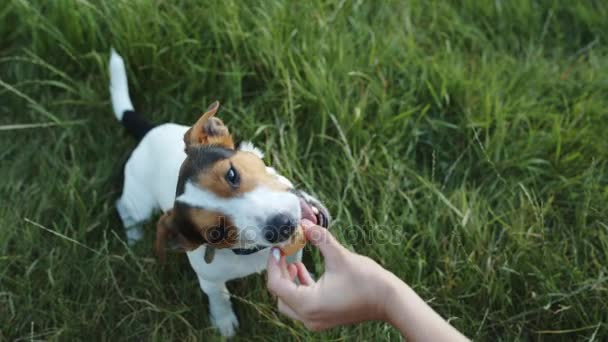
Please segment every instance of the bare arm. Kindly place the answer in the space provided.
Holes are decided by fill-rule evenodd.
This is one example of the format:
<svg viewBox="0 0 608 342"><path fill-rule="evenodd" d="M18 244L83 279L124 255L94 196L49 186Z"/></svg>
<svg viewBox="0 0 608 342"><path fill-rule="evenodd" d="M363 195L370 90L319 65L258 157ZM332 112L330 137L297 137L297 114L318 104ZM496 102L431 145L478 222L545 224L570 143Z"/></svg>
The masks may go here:
<svg viewBox="0 0 608 342"><path fill-rule="evenodd" d="M319 331L333 327L371 320L380 320L385 321L396 327L408 340L419 341L469 341L465 337L442 318L405 283L371 259L349 251L345 248L325 229L304 221L305 233L309 241L319 248L325 259L326 271L318 281L314 281L310 276L305 266L300 262L288 265L277 249L273 249L268 264L268 289L278 297L278 310L293 319L300 321L311 330ZM296 285L293 280L297 277L301 285Z"/></svg>
<svg viewBox="0 0 608 342"><path fill-rule="evenodd" d="M412 289L398 278L393 276L395 278L389 281L389 301L386 306L387 312L385 320L399 330L408 340L415 341L468 341L468 339L446 321L436 312Z"/></svg>

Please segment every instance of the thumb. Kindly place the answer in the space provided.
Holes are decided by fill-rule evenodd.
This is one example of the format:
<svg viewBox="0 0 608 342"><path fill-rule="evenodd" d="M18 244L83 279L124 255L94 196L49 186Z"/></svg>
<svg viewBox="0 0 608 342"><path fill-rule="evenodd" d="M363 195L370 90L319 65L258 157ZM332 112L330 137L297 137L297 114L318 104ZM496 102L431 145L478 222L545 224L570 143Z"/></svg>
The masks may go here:
<svg viewBox="0 0 608 342"><path fill-rule="evenodd" d="M326 228L314 224L310 221L304 219L302 222L302 226L307 239L309 241L319 249L326 260L326 264L330 267L340 260L341 257L344 253L345 249Z"/></svg>

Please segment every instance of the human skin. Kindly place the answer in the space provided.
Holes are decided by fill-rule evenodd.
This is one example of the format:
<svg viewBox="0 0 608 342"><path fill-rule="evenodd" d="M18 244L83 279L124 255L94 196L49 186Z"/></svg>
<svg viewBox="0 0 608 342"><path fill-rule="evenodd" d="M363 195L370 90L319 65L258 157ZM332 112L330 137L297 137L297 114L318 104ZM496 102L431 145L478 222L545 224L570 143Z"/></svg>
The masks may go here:
<svg viewBox="0 0 608 342"><path fill-rule="evenodd" d="M325 260L325 272L317 281L313 280L305 266L300 261L289 265L278 249L273 249L268 262L267 288L278 298L278 310L293 319L300 321L310 330L319 331L338 326L373 320L385 321L394 326L410 341L468 341L468 339L449 324L427 304L405 283L371 259L350 251L340 244L327 229L315 225L306 220L302 223L307 240L320 250ZM294 282L297 277L299 285Z"/></svg>

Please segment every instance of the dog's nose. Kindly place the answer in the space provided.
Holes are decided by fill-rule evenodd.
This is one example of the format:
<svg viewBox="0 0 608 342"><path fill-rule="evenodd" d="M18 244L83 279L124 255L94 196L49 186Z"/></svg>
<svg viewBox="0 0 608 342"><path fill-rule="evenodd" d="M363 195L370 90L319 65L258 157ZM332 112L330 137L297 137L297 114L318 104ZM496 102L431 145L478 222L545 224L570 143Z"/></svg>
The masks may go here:
<svg viewBox="0 0 608 342"><path fill-rule="evenodd" d="M267 225L264 229L264 237L268 242L273 243L277 243L282 242L288 239L293 233L297 227L298 223L292 216L284 214L279 214L272 217L267 221Z"/></svg>

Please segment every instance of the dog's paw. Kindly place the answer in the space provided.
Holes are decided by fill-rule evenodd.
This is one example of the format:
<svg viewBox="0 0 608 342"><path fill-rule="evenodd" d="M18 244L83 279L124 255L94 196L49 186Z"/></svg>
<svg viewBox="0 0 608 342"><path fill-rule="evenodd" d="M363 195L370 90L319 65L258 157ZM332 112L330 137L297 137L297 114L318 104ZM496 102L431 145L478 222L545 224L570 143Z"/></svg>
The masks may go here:
<svg viewBox="0 0 608 342"><path fill-rule="evenodd" d="M218 329L221 335L228 338L234 336L239 325L238 319L232 310L229 314L223 316L218 318L212 318L212 322L214 326Z"/></svg>
<svg viewBox="0 0 608 342"><path fill-rule="evenodd" d="M127 242L129 246L133 246L134 245L138 242L143 239L143 231L141 226L137 225L138 226L132 226L128 228L125 228L126 238L127 236Z"/></svg>

